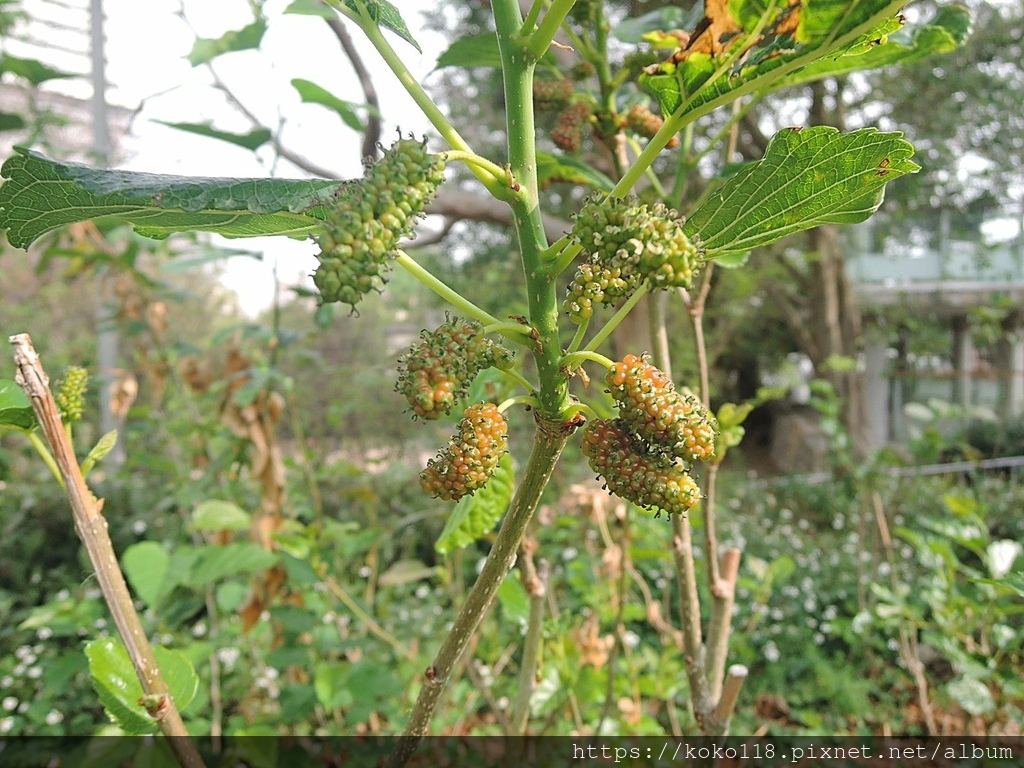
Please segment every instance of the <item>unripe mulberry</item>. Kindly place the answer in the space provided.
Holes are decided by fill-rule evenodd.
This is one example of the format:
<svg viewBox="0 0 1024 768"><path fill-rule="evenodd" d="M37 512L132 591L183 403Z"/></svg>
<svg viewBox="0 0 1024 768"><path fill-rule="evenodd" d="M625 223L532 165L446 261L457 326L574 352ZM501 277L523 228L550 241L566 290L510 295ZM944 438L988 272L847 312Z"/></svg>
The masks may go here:
<svg viewBox="0 0 1024 768"><path fill-rule="evenodd" d="M683 220L676 212L659 203L652 206L638 204L634 199L611 198L603 204L593 200L586 203L575 219L572 236L581 245L586 258L569 286L564 308L575 322L582 322L590 317L595 295L603 304L610 305L629 295L644 279L648 280L652 288L689 287L703 255L683 231Z"/></svg>
<svg viewBox="0 0 1024 768"><path fill-rule="evenodd" d="M633 106L627 114L625 119L627 128L640 136L647 138L653 138L664 124L663 118L653 113L647 106L637 104ZM679 146L678 136L673 136L667 145L671 148Z"/></svg>
<svg viewBox="0 0 1024 768"><path fill-rule="evenodd" d="M663 454L650 451L643 441L635 438L624 423L618 420L592 420L584 430L582 447L591 468L604 482L609 491L640 506L658 508L669 514L685 514L699 503L701 493L696 483L679 463Z"/></svg>
<svg viewBox="0 0 1024 768"><path fill-rule="evenodd" d="M87 370L79 366L71 366L66 370L64 378L61 382L55 394L55 400L62 420L66 425L78 421L82 418L84 408L84 400L88 385L89 376Z"/></svg>
<svg viewBox="0 0 1024 768"><path fill-rule="evenodd" d="M346 185L331 204L321 232L314 237L321 250L319 255L320 265L313 277L323 302L342 302L355 306L365 294L382 286L384 272L401 239L412 234L415 222L444 179L444 156L428 153L424 143L411 139L401 139L388 150L380 161L367 166L363 179Z"/></svg>
<svg viewBox="0 0 1024 768"><path fill-rule="evenodd" d="M555 126L552 130L550 136L555 145L569 154L575 154L581 152L585 129L592 115L592 107L588 102L578 101L569 105L559 116Z"/></svg>
<svg viewBox="0 0 1024 768"><path fill-rule="evenodd" d="M548 111L560 110L569 104L573 93L573 83L566 79L536 79L533 84L533 91L534 105L537 110Z"/></svg>
<svg viewBox="0 0 1024 768"><path fill-rule="evenodd" d="M619 405L619 412L622 423L649 444L653 450L691 462L707 460L713 455L716 432L713 418L694 395L678 391L671 380L659 369L652 365L643 357L628 355L609 370L606 379L613 397Z"/></svg>
<svg viewBox="0 0 1024 768"><path fill-rule="evenodd" d="M419 475L420 483L424 491L445 500L458 500L482 488L494 473L501 457L507 450L507 422L494 404L486 403L469 406L459 424L457 433Z"/></svg>
<svg viewBox="0 0 1024 768"><path fill-rule="evenodd" d="M432 421L449 412L457 400L465 396L469 386L480 371L490 367L508 368L512 361L512 353L484 336L480 324L450 317L446 322L432 332L423 331L420 343L413 345L399 361L399 378L395 389L405 396L415 415Z"/></svg>

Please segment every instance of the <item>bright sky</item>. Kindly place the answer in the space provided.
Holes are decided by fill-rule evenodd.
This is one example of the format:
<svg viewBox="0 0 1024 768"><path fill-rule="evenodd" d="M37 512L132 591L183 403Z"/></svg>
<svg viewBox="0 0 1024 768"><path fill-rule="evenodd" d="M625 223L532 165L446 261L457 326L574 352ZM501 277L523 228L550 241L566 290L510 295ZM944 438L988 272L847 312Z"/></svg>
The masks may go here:
<svg viewBox="0 0 1024 768"><path fill-rule="evenodd" d="M123 156L117 166L132 170L187 175L224 176L267 176L273 169L272 150L265 146L257 157L242 148L168 128L155 121L200 122L213 119L216 128L243 133L253 128L211 85L212 77L205 67L192 68L186 59L196 35L213 39L252 20L247 0L104 0L109 101L141 111L133 122L131 136L120 144ZM333 112L321 106L303 104L289 82L297 77L311 80L349 101L362 104L364 97L352 70L332 33L319 17L280 14L288 0L269 0L265 6L271 22L260 51L238 52L214 61L217 74L260 119L274 129L285 119L284 142L290 148L345 177L361 175L359 152L361 137L345 126ZM263 263L250 258L232 258L226 266L225 283L238 292L243 309L250 315L269 305L273 295L273 266L278 264L279 277L286 285L306 280L315 268L314 245L283 238L217 240L230 247L264 252ZM395 135L396 128L422 136L430 127L388 68L354 25L348 26L375 78L384 117L384 141ZM402 0L398 5L423 54L391 34L391 42L416 77L422 80L432 69L437 56L448 45L440 36L423 31L422 12L432 6L425 0ZM294 177L304 175L284 161L274 171L275 175ZM47 0L25 0L29 13L45 12ZM87 97L89 90L80 81L75 95ZM82 23L78 17L66 20L71 24ZM73 67L82 72L81 59ZM186 21L177 14L183 8Z"/></svg>

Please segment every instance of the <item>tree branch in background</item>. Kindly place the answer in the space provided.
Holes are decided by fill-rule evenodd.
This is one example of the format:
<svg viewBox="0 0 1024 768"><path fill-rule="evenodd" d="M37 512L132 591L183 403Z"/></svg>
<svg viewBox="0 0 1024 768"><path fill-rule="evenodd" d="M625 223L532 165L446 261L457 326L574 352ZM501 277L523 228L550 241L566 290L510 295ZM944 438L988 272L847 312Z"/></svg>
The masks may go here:
<svg viewBox="0 0 1024 768"><path fill-rule="evenodd" d="M184 724L146 636L118 562L108 531L107 522L101 513L102 505L88 488L49 385L49 379L27 333L10 336L17 373L16 380L30 400L42 433L58 468L72 510L75 526L88 554L104 597L146 697L140 704L156 722L158 728L168 739L168 744L182 768L204 768L204 763Z"/></svg>
<svg viewBox="0 0 1024 768"><path fill-rule="evenodd" d="M337 38L354 69L365 97L366 104L371 108L368 112L362 147L362 157L377 157L381 133L380 102L369 71L366 67L356 47L343 22L336 17L326 19L328 25Z"/></svg>

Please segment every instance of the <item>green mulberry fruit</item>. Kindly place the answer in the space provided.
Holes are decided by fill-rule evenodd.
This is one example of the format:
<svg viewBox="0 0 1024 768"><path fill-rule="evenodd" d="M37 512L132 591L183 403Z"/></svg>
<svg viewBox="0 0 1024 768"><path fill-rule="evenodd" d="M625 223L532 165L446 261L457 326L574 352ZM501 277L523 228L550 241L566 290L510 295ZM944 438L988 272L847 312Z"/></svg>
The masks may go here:
<svg viewBox="0 0 1024 768"><path fill-rule="evenodd" d="M420 484L424 491L445 500L458 500L482 488L494 473L501 457L507 450L507 422L494 404L486 403L469 406L459 424L457 433L420 474Z"/></svg>
<svg viewBox="0 0 1024 768"><path fill-rule="evenodd" d="M89 375L85 368L78 366L71 366L65 371L65 375L59 386L55 395L55 399L61 419L66 425L81 420L83 413L85 396L88 386Z"/></svg>
<svg viewBox="0 0 1024 768"><path fill-rule="evenodd" d="M402 238L412 234L414 225L444 179L444 156L428 153L424 143L411 139L399 139L380 160L367 166L363 179L347 184L330 204L327 218L315 239L321 250L318 256L320 265L313 276L323 302L343 302L355 306L367 292L380 289L388 261L394 254Z"/></svg>
<svg viewBox="0 0 1024 768"><path fill-rule="evenodd" d="M657 202L652 206L638 204L634 199L611 198L603 204L595 200L586 203L575 219L572 235L582 248L586 258L570 283L563 307L577 324L590 318L595 300L610 305L628 296L645 279L654 288L689 287L703 255L682 230L683 219L676 212Z"/></svg>
<svg viewBox="0 0 1024 768"><path fill-rule="evenodd" d="M643 357L628 355L608 371L606 379L613 397L619 405L619 412L622 422L655 450L692 462L708 460L713 455L716 432L713 419L695 396L677 390L671 380L659 369L652 365Z"/></svg>
<svg viewBox="0 0 1024 768"><path fill-rule="evenodd" d="M582 447L591 468L605 483L606 490L640 506L657 508L667 513L684 515L699 503L701 495L696 483L679 463L658 452L651 452L642 440L636 439L621 419L613 420L596 420L589 423L584 430Z"/></svg>
<svg viewBox="0 0 1024 768"><path fill-rule="evenodd" d="M490 367L509 368L513 359L511 352L483 335L481 326L477 323L449 317L445 323L432 332L423 331L420 342L411 347L399 361L399 378L395 389L405 396L415 415L425 419L432 420L450 412L456 401L465 396L467 389L479 372Z"/></svg>
<svg viewBox="0 0 1024 768"><path fill-rule="evenodd" d="M583 100L571 104L560 114L550 136L555 145L569 154L576 154L581 151L586 127L593 113L591 105Z"/></svg>

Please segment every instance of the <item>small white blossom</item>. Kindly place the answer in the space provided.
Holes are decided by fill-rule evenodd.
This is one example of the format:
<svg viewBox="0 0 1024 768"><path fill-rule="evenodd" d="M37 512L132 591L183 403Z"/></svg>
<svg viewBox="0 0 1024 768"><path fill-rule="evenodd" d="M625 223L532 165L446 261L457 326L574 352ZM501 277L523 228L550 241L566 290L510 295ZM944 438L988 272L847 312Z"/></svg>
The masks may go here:
<svg viewBox="0 0 1024 768"><path fill-rule="evenodd" d="M61 723L64 718L64 714L56 710L52 710L45 716L45 721L47 724L52 726Z"/></svg>

